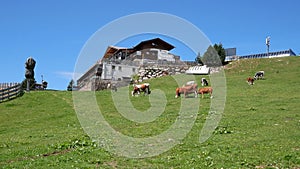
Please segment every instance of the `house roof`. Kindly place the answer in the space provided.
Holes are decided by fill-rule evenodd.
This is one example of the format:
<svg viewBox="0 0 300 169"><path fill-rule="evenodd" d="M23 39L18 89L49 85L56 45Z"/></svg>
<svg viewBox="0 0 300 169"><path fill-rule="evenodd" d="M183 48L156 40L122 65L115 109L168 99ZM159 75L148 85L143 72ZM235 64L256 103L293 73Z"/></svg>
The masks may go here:
<svg viewBox="0 0 300 169"><path fill-rule="evenodd" d="M108 46L108 47L103 57L104 58L109 58L110 57L115 53L119 51L126 50L129 52L131 52L134 50L130 48L120 47L112 46Z"/></svg>
<svg viewBox="0 0 300 169"><path fill-rule="evenodd" d="M140 42L140 43L133 48L136 52L137 51L149 48L154 48L167 50L169 51L173 49L174 48L175 48L174 46L166 42L159 38L154 38L156 39L152 39Z"/></svg>
<svg viewBox="0 0 300 169"><path fill-rule="evenodd" d="M159 38L153 38L155 39L146 40L139 43L139 44L132 48L121 47L113 46L109 46L104 54L103 58L110 58L111 56L119 51L122 51L127 50L128 53L132 53L136 51L139 51L144 49L153 48L167 50L169 51L176 47L166 42Z"/></svg>

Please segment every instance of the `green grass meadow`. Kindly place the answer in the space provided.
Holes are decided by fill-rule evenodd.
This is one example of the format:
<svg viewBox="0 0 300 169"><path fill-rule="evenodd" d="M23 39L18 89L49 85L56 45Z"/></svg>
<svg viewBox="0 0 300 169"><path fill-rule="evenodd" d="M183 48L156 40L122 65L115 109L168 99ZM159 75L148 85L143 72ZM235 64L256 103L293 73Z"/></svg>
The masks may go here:
<svg viewBox="0 0 300 169"><path fill-rule="evenodd" d="M164 92L167 100L165 111L154 121L147 123L137 123L124 118L117 110L114 104L112 95L118 95L108 90L95 92L98 104L104 117L115 130L131 137L148 137L157 135L168 129L176 120L180 107L181 99L200 99L200 105L196 120L191 130L183 140L168 151L153 157L137 159L124 157L111 153L100 147L87 136L80 124L73 106L72 92L62 91L32 91L16 99L0 103L0 168L137 168L195 168L199 169L214 168L222 169L234 168L261 168L268 169L277 168L300 169L300 95L299 91L300 81L300 57L287 57L285 58L259 59L250 59L237 61L227 65L225 71L227 90L225 109L220 122L210 138L203 143L199 143L199 134L206 120L210 106L211 100L207 94L204 99L200 98L181 98L175 99L175 89L177 85L172 76L167 76L149 81L153 93L158 89ZM148 96L130 97L132 103L137 110L145 111L151 107ZM260 70L265 70L265 79L255 81L253 86L246 84L246 78L253 75ZM184 75L185 80L190 80L190 76ZM196 76L199 85L201 76Z"/></svg>

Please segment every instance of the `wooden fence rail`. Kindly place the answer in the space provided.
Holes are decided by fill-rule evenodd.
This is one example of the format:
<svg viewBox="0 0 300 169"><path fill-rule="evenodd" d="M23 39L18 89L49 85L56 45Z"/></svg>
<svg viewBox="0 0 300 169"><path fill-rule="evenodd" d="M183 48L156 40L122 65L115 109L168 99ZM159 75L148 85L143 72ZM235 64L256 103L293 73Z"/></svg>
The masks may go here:
<svg viewBox="0 0 300 169"><path fill-rule="evenodd" d="M23 95L23 91L24 92L20 83L0 83L0 103L7 100L10 100ZM7 85L9 84L13 85L11 86Z"/></svg>
<svg viewBox="0 0 300 169"><path fill-rule="evenodd" d="M15 82L12 82L8 83L0 83L0 90L3 89L8 88L19 84L21 83Z"/></svg>

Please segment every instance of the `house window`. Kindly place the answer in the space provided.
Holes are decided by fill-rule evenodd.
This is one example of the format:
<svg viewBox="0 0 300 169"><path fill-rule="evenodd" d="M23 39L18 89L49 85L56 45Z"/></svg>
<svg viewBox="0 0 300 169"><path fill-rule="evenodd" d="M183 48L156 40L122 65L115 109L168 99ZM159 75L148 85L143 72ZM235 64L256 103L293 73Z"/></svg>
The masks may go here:
<svg viewBox="0 0 300 169"><path fill-rule="evenodd" d="M137 70L134 68L132 68L132 72L135 72Z"/></svg>
<svg viewBox="0 0 300 169"><path fill-rule="evenodd" d="M122 71L122 67L120 65L118 68L119 71Z"/></svg>
<svg viewBox="0 0 300 169"><path fill-rule="evenodd" d="M112 69L113 70L115 70L115 66L113 64Z"/></svg>

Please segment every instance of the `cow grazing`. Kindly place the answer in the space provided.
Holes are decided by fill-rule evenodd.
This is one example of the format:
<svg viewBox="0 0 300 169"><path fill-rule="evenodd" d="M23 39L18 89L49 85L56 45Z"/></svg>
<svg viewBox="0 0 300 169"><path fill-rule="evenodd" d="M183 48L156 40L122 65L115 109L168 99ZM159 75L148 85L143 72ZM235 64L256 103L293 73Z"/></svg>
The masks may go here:
<svg viewBox="0 0 300 169"><path fill-rule="evenodd" d="M253 85L254 83L254 78L249 77L247 78L247 82L249 85Z"/></svg>
<svg viewBox="0 0 300 169"><path fill-rule="evenodd" d="M203 87L205 88L201 88L197 91L199 92L197 93L202 95L202 98L204 98L204 94L210 94L210 98L213 98L212 91L213 93L213 88L211 87Z"/></svg>
<svg viewBox="0 0 300 169"><path fill-rule="evenodd" d="M256 80L263 79L264 77L264 71L259 71L255 73L254 78Z"/></svg>
<svg viewBox="0 0 300 169"><path fill-rule="evenodd" d="M208 86L208 83L206 79L204 78L202 78L201 81L202 86Z"/></svg>
<svg viewBox="0 0 300 169"><path fill-rule="evenodd" d="M137 95L135 94L140 95L141 92L144 92L144 95L147 95L151 93L150 88L150 84L148 83L144 83L142 84L137 85L135 83L133 86L132 96L133 96Z"/></svg>
<svg viewBox="0 0 300 169"><path fill-rule="evenodd" d="M186 86L176 88L176 93L175 98L176 98L180 97L181 93L182 95L183 93L186 98L188 94L190 94L194 93L195 97L197 97L197 93L198 85L195 83L190 85L184 85Z"/></svg>

